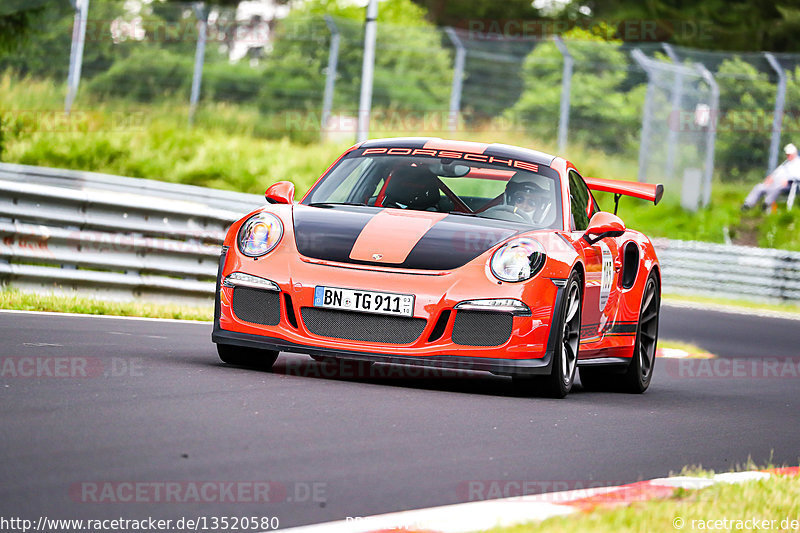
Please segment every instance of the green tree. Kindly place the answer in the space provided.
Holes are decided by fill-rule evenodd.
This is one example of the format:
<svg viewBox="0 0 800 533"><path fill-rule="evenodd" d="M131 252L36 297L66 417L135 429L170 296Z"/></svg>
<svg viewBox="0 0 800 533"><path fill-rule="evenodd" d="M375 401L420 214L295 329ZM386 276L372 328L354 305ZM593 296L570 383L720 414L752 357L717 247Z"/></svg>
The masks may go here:
<svg viewBox="0 0 800 533"><path fill-rule="evenodd" d="M788 0L780 2L743 0L694 0L690 2L683 0L572 0L565 7L559 17L579 22L605 21L651 21L658 25L658 39L698 48L723 50L756 51L766 50L792 52L800 50L800 6L796 0Z"/></svg>
<svg viewBox="0 0 800 533"><path fill-rule="evenodd" d="M645 87L639 85L628 91L628 58L617 42L576 27L564 36L574 61L574 70L571 87L569 140L611 152L631 152L637 145ZM509 117L522 124L533 134L543 138L555 138L558 126L563 62L561 54L553 43L545 42L536 47L526 59L522 68L525 90L519 100L509 112Z"/></svg>
<svg viewBox="0 0 800 533"><path fill-rule="evenodd" d="M87 90L105 96L125 97L140 102L150 102L166 97L188 98L192 78L194 58L198 37L196 13L189 5L170 2L154 2L135 12L128 11L119 2L95 0L101 4L94 6L97 19L94 37L87 35L87 51L89 55L107 52L102 56L112 59L109 63L97 65L90 62L86 71ZM255 98L259 90L259 71L244 64L230 65L218 44L226 44L215 41L215 36L232 34L234 29L230 22L235 20L230 10L224 8L217 13L209 32L211 38L206 50L206 61L203 74L203 98L213 97L219 100L241 101ZM135 20L137 35L133 38L120 28Z"/></svg>
<svg viewBox="0 0 800 533"><path fill-rule="evenodd" d="M92 93L108 96L125 97L140 102L149 102L174 95L186 96L191 85L193 62L191 58L178 55L167 50L145 46L118 60L109 69L87 81L87 89Z"/></svg>
<svg viewBox="0 0 800 533"><path fill-rule="evenodd" d="M264 86L261 97L261 107L266 111L293 109L318 110L321 106L330 39L330 33L322 17L326 14L334 16L341 33L341 41L335 100L336 107L351 112L357 108L362 65L364 8L336 0L313 0L295 9L276 29L274 47L266 58ZM408 0L387 0L380 4L373 100L373 106L404 110L444 109L449 95L449 85L452 78L452 56L442 45L442 36L425 18L425 11Z"/></svg>
<svg viewBox="0 0 800 533"><path fill-rule="evenodd" d="M46 3L36 25L41 27L34 38L28 39L24 47L19 47L4 55L0 53L0 70L11 69L21 74L65 80L68 72L74 15L74 11L69 3L65 0ZM115 0L91 0L83 58L82 77L89 78L108 69L115 60L126 56L136 43L129 42L113 43L111 32L111 23L116 19L123 18L126 14L121 3Z"/></svg>
<svg viewBox="0 0 800 533"><path fill-rule="evenodd" d="M55 0L6 0L0 7L0 52L17 50L31 33L35 33L42 14L46 11L48 2L52 2Z"/></svg>
<svg viewBox="0 0 800 533"><path fill-rule="evenodd" d="M515 20L540 18L540 12L535 8L530 0L506 0L502 2L495 0L414 0L415 3L425 8L428 13L428 20L438 25L447 25L460 26L470 20Z"/></svg>
<svg viewBox="0 0 800 533"><path fill-rule="evenodd" d="M715 165L722 179L727 181L761 177L765 174L771 133L773 107L777 88L769 79L768 75L759 71L756 67L738 57L722 62L715 75L720 91L720 111L717 129L716 160Z"/></svg>

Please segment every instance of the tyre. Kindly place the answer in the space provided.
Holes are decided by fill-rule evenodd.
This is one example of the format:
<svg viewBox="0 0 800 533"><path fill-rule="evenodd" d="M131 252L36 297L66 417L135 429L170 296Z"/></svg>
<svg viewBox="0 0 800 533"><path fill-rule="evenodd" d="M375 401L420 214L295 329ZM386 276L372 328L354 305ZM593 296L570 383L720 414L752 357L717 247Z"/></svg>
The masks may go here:
<svg viewBox="0 0 800 533"><path fill-rule="evenodd" d="M585 367L580 369L580 378L582 386L585 390L637 393L642 393L649 387L654 367L658 333L658 324L660 308L660 288L656 274L651 272L646 283L640 307L639 318L633 354L630 364L625 367Z"/></svg>
<svg viewBox="0 0 800 533"><path fill-rule="evenodd" d="M620 376L620 391L641 394L648 388L651 381L655 362L658 334L658 327L660 308L660 286L656 274L651 271L643 292L633 356L626 372Z"/></svg>
<svg viewBox="0 0 800 533"><path fill-rule="evenodd" d="M271 369L278 356L278 352L254 348L223 344L217 344L217 349L219 357L223 362L233 365L265 370Z"/></svg>
<svg viewBox="0 0 800 533"><path fill-rule="evenodd" d="M552 327L557 328L558 334L550 375L540 376L514 376L513 381L517 389L524 394L532 394L555 398L563 398L569 393L573 385L576 371L580 340L582 299L582 290L580 277L576 271L570 275L564 290L564 296Z"/></svg>

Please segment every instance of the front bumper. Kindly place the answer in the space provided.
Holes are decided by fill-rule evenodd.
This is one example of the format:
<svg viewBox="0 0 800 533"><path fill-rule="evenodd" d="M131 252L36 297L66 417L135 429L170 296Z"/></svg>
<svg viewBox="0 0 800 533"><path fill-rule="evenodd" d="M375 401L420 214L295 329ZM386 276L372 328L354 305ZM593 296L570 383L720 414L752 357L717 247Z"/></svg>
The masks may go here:
<svg viewBox="0 0 800 533"><path fill-rule="evenodd" d="M522 298L521 284L498 286L487 280L482 271L432 276L412 276L334 267L310 263L295 255L281 258L287 262L278 269L270 267L266 261L253 261L241 258L234 250L222 250L217 287L213 342L276 351L285 351L342 359L482 371L503 375L525 375L548 374L551 370L557 328L552 328L553 310L558 308L563 290L545 277L536 281L536 286L523 289L541 295L532 306L530 297L526 299L531 309L531 317L515 316L508 341L496 346L470 346L454 343L453 332L456 314L454 306L461 301L489 296L499 298ZM314 284L370 289L402 293L414 292L416 296L414 318L427 321L422 333L414 342L403 344L384 343L327 337L313 334L303 321L302 311L313 307ZM274 326L242 321L233 310L233 288L222 286L224 277L234 271L242 271L274 281L280 289L281 317ZM444 331L439 331L444 313L450 313Z"/></svg>
<svg viewBox="0 0 800 533"><path fill-rule="evenodd" d="M553 351L547 351L544 357L538 359L516 360L451 355L419 357L370 352L360 352L291 343L285 340L250 334L221 330L216 323L211 337L214 343L255 348L274 351L301 353L314 356L361 361L476 371L483 371L501 375L542 375L551 373Z"/></svg>

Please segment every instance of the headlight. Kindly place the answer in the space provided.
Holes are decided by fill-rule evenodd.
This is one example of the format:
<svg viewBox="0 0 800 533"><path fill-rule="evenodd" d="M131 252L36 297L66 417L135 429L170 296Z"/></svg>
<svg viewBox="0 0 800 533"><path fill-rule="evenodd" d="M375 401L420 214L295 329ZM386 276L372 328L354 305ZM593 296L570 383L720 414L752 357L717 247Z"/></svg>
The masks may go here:
<svg viewBox="0 0 800 533"><path fill-rule="evenodd" d="M249 257L258 257L266 254L272 250L279 242L283 234L283 227L281 221L276 216L269 213L259 213L247 219L240 229L238 236L238 244L240 252Z"/></svg>
<svg viewBox="0 0 800 533"><path fill-rule="evenodd" d="M508 242L496 251L491 258L490 267L494 276L503 281L510 282L520 282L529 279L538 273L544 265L546 257L543 246L536 240L525 238L519 238Z"/></svg>

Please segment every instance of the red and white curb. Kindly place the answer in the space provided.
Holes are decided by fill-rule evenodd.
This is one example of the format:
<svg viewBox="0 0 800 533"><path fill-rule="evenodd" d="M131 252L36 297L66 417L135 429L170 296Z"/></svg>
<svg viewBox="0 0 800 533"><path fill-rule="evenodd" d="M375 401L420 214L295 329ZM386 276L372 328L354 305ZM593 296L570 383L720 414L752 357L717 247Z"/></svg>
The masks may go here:
<svg viewBox="0 0 800 533"><path fill-rule="evenodd" d="M701 489L718 483L738 483L769 478L774 475L800 476L800 467L791 467L764 471L751 471L719 474L706 478L682 476L656 479L623 485L564 491L466 503L358 518L287 529L282 531L296 533L467 533L531 522L536 522L557 516L564 516L596 509L624 506L637 502L669 497L679 488L687 490Z"/></svg>

